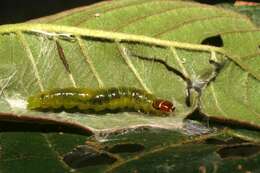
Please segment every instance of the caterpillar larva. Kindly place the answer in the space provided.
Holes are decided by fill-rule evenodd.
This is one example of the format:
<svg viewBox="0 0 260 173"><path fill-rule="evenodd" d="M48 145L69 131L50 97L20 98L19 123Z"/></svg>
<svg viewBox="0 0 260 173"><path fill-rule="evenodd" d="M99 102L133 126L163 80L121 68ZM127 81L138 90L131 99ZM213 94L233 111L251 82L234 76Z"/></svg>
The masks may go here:
<svg viewBox="0 0 260 173"><path fill-rule="evenodd" d="M157 115L168 115L173 112L175 108L171 102L166 100L156 98L155 96L137 88L120 87L118 88L114 88L102 89L94 90L86 88L72 88L56 89L40 93L34 96L29 97L28 102L28 109L35 110L63 110L68 111L73 109L82 112L87 112L91 111L97 113L108 111L134 111L152 114Z"/></svg>

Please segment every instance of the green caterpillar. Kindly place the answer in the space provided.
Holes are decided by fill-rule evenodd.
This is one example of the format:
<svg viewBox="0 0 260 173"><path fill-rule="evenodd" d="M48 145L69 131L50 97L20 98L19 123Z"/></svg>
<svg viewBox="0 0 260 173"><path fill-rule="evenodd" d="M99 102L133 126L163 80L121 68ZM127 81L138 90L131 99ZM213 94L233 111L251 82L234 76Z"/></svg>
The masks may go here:
<svg viewBox="0 0 260 173"><path fill-rule="evenodd" d="M164 116L168 115L173 112L175 108L173 104L169 101L161 99L157 99L154 95L147 93L146 91L135 88L121 87L117 88L100 89L94 90L87 88L72 88L56 89L48 91L42 92L34 96L28 97L28 103L27 107L31 110L41 110L39 111L48 110L63 110L67 111L74 110L81 112L90 112L99 113L109 111L133 111L147 113L147 114Z"/></svg>

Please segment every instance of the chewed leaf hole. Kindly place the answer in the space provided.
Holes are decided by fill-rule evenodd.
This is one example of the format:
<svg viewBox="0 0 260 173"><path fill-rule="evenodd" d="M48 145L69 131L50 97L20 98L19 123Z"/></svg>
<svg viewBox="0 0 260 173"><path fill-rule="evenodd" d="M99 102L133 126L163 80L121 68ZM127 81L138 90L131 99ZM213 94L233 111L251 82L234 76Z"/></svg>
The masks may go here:
<svg viewBox="0 0 260 173"><path fill-rule="evenodd" d="M201 44L213 46L219 47L223 47L223 41L220 35L216 35L216 36L209 37L205 39L201 42Z"/></svg>
<svg viewBox="0 0 260 173"><path fill-rule="evenodd" d="M126 144L118 144L110 148L108 151L112 153L125 153L123 152L129 153L140 152L144 150L146 148L143 145L139 144L133 144L130 143Z"/></svg>
<svg viewBox="0 0 260 173"><path fill-rule="evenodd" d="M63 157L63 161L71 167L75 169L84 167L97 165L110 164L114 163L117 159L103 151L98 151L88 146L84 145L76 147L74 150L68 153Z"/></svg>
<svg viewBox="0 0 260 173"><path fill-rule="evenodd" d="M208 144L218 145L222 145L226 144L226 142L222 140L213 138L209 138L205 140L205 143Z"/></svg>
<svg viewBox="0 0 260 173"><path fill-rule="evenodd" d="M220 157L224 159L229 158L234 158L249 157L256 154L256 153L260 152L260 147L259 145L247 144L249 145L232 146L222 148L216 152L220 155Z"/></svg>

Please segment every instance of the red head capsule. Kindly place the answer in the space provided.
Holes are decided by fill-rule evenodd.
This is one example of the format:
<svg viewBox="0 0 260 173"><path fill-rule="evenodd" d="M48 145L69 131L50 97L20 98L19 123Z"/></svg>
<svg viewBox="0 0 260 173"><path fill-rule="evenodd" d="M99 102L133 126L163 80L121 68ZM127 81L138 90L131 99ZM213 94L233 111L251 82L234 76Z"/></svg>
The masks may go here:
<svg viewBox="0 0 260 173"><path fill-rule="evenodd" d="M154 108L163 112L173 112L175 108L171 102L166 100L162 100L158 99L159 100L154 100L153 105Z"/></svg>

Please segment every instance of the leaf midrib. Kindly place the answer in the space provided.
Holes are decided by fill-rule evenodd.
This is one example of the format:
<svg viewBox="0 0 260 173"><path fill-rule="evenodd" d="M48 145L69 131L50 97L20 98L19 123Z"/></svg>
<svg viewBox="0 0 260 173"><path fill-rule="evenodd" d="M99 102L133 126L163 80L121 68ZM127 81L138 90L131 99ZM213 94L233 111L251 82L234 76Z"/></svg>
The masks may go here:
<svg viewBox="0 0 260 173"><path fill-rule="evenodd" d="M163 40L158 39L145 36L130 34L110 32L108 31L90 29L65 26L48 24L12 24L10 25L2 25L0 28L0 34L6 34L15 32L19 31L24 32L32 32L41 34L42 31L46 32L46 35L48 31L49 32L54 35L59 36L60 33L67 33L72 34L78 36L82 36L105 39L121 42L125 41L128 42L135 42L153 45L154 44L159 46L168 47L173 47L185 49L190 50L196 50L208 52L215 51L220 53L225 54L225 52L222 48L211 46L196 44L185 43L173 41Z"/></svg>

